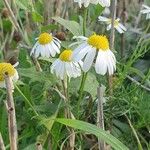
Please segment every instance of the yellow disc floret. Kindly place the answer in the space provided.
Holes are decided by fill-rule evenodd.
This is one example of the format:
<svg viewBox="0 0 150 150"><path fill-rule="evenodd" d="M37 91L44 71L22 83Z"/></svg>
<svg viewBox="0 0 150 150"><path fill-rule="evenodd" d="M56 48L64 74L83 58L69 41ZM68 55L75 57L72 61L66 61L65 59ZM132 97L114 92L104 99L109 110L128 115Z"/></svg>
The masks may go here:
<svg viewBox="0 0 150 150"><path fill-rule="evenodd" d="M117 27L119 24L119 20L117 18L114 22L114 26Z"/></svg>
<svg viewBox="0 0 150 150"><path fill-rule="evenodd" d="M44 45L50 43L53 39L52 35L48 33L44 33L40 34L40 35L38 39L39 43L42 45Z"/></svg>
<svg viewBox="0 0 150 150"><path fill-rule="evenodd" d="M73 50L68 49L64 50L60 55L59 58L61 61L70 62L71 61L72 51Z"/></svg>
<svg viewBox="0 0 150 150"><path fill-rule="evenodd" d="M7 73L9 77L14 76L14 75L16 71L14 67L9 63L0 63L0 81L4 81L5 79L4 75Z"/></svg>
<svg viewBox="0 0 150 150"><path fill-rule="evenodd" d="M88 38L88 44L94 47L98 50L104 50L104 51L109 49L109 42L106 36L101 35L97 35L95 34L91 36Z"/></svg>
<svg viewBox="0 0 150 150"><path fill-rule="evenodd" d="M114 22L114 26L117 27L119 24L119 20L117 18ZM109 19L107 22L107 24L111 24L112 19Z"/></svg>

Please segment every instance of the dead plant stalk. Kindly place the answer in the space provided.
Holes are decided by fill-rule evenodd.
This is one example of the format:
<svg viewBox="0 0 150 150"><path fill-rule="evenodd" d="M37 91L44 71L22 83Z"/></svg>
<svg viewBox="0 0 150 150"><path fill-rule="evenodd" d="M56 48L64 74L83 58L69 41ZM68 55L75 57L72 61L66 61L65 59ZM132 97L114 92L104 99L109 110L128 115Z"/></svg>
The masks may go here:
<svg viewBox="0 0 150 150"><path fill-rule="evenodd" d="M6 88L7 94L7 101L6 106L7 104L8 120L9 135L10 145L10 150L17 150L17 137L18 139L17 128L16 119L15 108L13 96L13 84L10 78L6 72L5 77Z"/></svg>

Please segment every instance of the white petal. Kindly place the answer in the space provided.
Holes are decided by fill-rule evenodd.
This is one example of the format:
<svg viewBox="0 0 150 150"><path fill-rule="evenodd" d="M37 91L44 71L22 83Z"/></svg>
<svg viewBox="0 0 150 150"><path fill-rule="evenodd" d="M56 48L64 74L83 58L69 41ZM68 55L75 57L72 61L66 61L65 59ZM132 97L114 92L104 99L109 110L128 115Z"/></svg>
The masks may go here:
<svg viewBox="0 0 150 150"><path fill-rule="evenodd" d="M60 44L60 43L55 40L53 40L53 42L58 48L60 52L61 45Z"/></svg>
<svg viewBox="0 0 150 150"><path fill-rule="evenodd" d="M15 83L19 78L19 76L17 70L15 68L15 73L13 77L12 78L12 79Z"/></svg>
<svg viewBox="0 0 150 150"><path fill-rule="evenodd" d="M99 50L95 65L95 69L97 74L105 75L107 71L107 64L105 56L105 52L104 52L100 50Z"/></svg>
<svg viewBox="0 0 150 150"><path fill-rule="evenodd" d="M86 41L88 38L84 36L74 36L73 39L80 39L84 41Z"/></svg>
<svg viewBox="0 0 150 150"><path fill-rule="evenodd" d="M37 46L39 45L39 42L36 42L32 49L30 53L30 55L34 54L35 51Z"/></svg>
<svg viewBox="0 0 150 150"><path fill-rule="evenodd" d="M84 58L87 53L92 49L91 46L87 46L82 49L81 47L81 49L78 53L74 54L73 52L72 58L73 60L78 62L79 61Z"/></svg>
<svg viewBox="0 0 150 150"><path fill-rule="evenodd" d="M59 48L58 48L54 42L52 40L51 45L55 51L59 54L60 52Z"/></svg>
<svg viewBox="0 0 150 150"><path fill-rule="evenodd" d="M54 41L57 41L60 45L61 42L58 38L54 37L53 36Z"/></svg>
<svg viewBox="0 0 150 150"><path fill-rule="evenodd" d="M59 78L60 77L61 69L63 65L62 61L60 59L59 62L59 66L58 64L56 69L55 67L55 72L57 77Z"/></svg>
<svg viewBox="0 0 150 150"><path fill-rule="evenodd" d="M117 25L125 31L127 30L124 25L123 25L120 23Z"/></svg>
<svg viewBox="0 0 150 150"><path fill-rule="evenodd" d="M51 44L48 45L50 53L52 57L55 57L56 53L56 52L52 46Z"/></svg>
<svg viewBox="0 0 150 150"><path fill-rule="evenodd" d="M35 58L38 58L41 52L41 45L38 45L34 53Z"/></svg>
<svg viewBox="0 0 150 150"><path fill-rule="evenodd" d="M41 51L40 49L41 53L41 56L44 57L46 56L46 52L45 47L44 45L41 45Z"/></svg>
<svg viewBox="0 0 150 150"><path fill-rule="evenodd" d="M110 23L107 27L107 30L110 30L111 29L111 25Z"/></svg>
<svg viewBox="0 0 150 150"><path fill-rule="evenodd" d="M86 72L89 70L92 65L93 62L96 54L96 49L94 48L90 50L87 54L83 63L83 71Z"/></svg>
<svg viewBox="0 0 150 150"><path fill-rule="evenodd" d="M45 57L48 58L50 57L50 50L48 44L46 44L45 47Z"/></svg>
<svg viewBox="0 0 150 150"><path fill-rule="evenodd" d="M105 22L109 21L109 19L105 17L101 16L98 17L99 21L101 21Z"/></svg>
<svg viewBox="0 0 150 150"><path fill-rule="evenodd" d="M115 27L115 29L121 34L125 32L118 26Z"/></svg>
<svg viewBox="0 0 150 150"><path fill-rule="evenodd" d="M150 7L146 5L142 4L144 5L141 6L147 9L150 9Z"/></svg>
<svg viewBox="0 0 150 150"><path fill-rule="evenodd" d="M63 80L65 75L65 62L62 62L59 74L60 79Z"/></svg>
<svg viewBox="0 0 150 150"><path fill-rule="evenodd" d="M72 71L71 67L70 62L65 62L65 66L66 72L68 76L68 77L72 77L72 73L71 69Z"/></svg>
<svg viewBox="0 0 150 150"><path fill-rule="evenodd" d="M57 69L57 65L58 67L60 62L59 59L56 59L52 64L50 68L51 68L51 72L52 74L56 71L54 70Z"/></svg>

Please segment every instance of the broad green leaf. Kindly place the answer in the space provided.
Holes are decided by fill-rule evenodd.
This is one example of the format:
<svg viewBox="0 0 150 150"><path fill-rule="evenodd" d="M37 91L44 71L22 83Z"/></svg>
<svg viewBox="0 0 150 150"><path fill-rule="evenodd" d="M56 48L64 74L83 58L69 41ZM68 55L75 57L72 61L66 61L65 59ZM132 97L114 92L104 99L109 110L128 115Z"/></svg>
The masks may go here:
<svg viewBox="0 0 150 150"><path fill-rule="evenodd" d="M59 17L54 17L51 19L53 19L60 24L70 31L72 34L78 36L78 35L82 35L82 29L80 25L78 25L80 24L75 21L69 21Z"/></svg>
<svg viewBox="0 0 150 150"><path fill-rule="evenodd" d="M57 114L55 112L55 114L48 118L42 118L41 122L40 123L44 125L50 132L54 123L55 117L56 119Z"/></svg>
<svg viewBox="0 0 150 150"><path fill-rule="evenodd" d="M43 17L37 12L32 12L32 18L34 22L40 22L40 23L44 21Z"/></svg>
<svg viewBox="0 0 150 150"><path fill-rule="evenodd" d="M43 124L50 132L52 128L56 118L59 111L59 109L62 103L62 101L60 101L58 105L58 107L56 111L52 116L48 118L43 118L45 117L42 118L40 124Z"/></svg>
<svg viewBox="0 0 150 150"><path fill-rule="evenodd" d="M41 32L46 32L50 30L54 30L59 28L58 27L57 25L49 24L51 25L42 26L41 28Z"/></svg>
<svg viewBox="0 0 150 150"><path fill-rule="evenodd" d="M101 5L91 5L91 7L89 7L89 12L90 16L93 21L97 20L98 16L100 16L102 13L104 9Z"/></svg>
<svg viewBox="0 0 150 150"><path fill-rule="evenodd" d="M30 67L32 68L22 69L24 68L19 68L18 71L20 76L28 77L29 78L33 81L46 82L50 84L48 85L50 85L56 82L56 78L52 75L50 73L38 72L36 71L34 67Z"/></svg>
<svg viewBox="0 0 150 150"><path fill-rule="evenodd" d="M63 124L67 126L73 127L73 128L81 130L88 133L93 134L102 140L104 140L104 141L115 149L118 150L129 150L126 146L113 136L100 128L98 128L98 127L94 125L83 121L71 119L57 118L55 121Z"/></svg>
<svg viewBox="0 0 150 150"><path fill-rule="evenodd" d="M89 92L92 96L94 99L97 94L97 88L99 85L99 84L95 76L93 75L95 74L89 73L88 72L87 78L85 84L84 90L88 92Z"/></svg>

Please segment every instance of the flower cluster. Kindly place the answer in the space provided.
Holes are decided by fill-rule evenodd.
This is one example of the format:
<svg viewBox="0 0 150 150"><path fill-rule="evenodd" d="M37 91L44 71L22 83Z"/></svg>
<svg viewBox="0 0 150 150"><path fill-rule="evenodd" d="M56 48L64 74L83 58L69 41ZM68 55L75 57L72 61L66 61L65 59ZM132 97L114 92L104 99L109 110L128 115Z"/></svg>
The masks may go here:
<svg viewBox="0 0 150 150"><path fill-rule="evenodd" d="M61 44L60 40L55 37L51 34L47 33L41 33L38 38L36 38L37 41L32 49L30 54L34 56L35 58L42 57L47 57L47 58L56 56L56 54L59 54L59 57L52 63L51 68L51 73L56 74L56 76L62 80L64 80L67 76L70 78L75 78L81 75L82 71L84 72L88 72L93 65L95 69L95 70L97 74L105 75L108 71L109 75L112 75L116 69L116 60L115 56L112 51L111 51L109 46L109 42L106 36L104 35L100 35L94 34L88 37L83 36L73 37L78 41L68 46L71 47L60 52L60 44ZM81 8L82 4L86 7L91 3L97 5L95 4L99 4L104 7L109 7L110 5L110 0L75 0L73 1L78 2ZM115 28L121 33L127 29L121 24L120 24L118 18L115 22ZM99 17L99 21L105 21L108 25L109 30L111 27L111 19L106 18L102 17ZM77 47L73 50L73 45Z"/></svg>
<svg viewBox="0 0 150 150"><path fill-rule="evenodd" d="M82 71L84 72L88 72L93 65L95 69L95 70L97 74L105 75L108 72L109 75L111 75L115 72L116 68L116 60L115 56L111 50L110 50L108 38L104 35L102 35L94 34L88 37L82 36L77 36L73 37L78 41L68 46L71 47L76 45L76 49L70 48L66 49L62 51L61 50L61 41L50 33L40 33L39 37L36 38L36 42L31 51L30 55L36 57L34 58L45 57L47 58L54 57L59 54L59 57L52 63L51 68L51 73L56 74L56 76L62 80L64 80L67 76L70 78L75 78L81 75ZM7 63L0 63L0 87L6 87L5 80L4 76L6 72L10 77L12 81L17 81L19 77L18 76L17 70L11 64ZM78 2L78 3L81 8L83 4L85 6L83 7L88 7L90 3L95 5L99 4L103 7L109 7L110 5L110 0L74 0L74 2ZM123 33L127 30L125 26L120 23L120 19L118 17L114 22L114 27L118 32L122 34ZM111 18L108 18L103 16L99 16L97 21L104 22L107 26L106 30L110 30L112 25L111 22L112 22ZM146 19L150 19L150 7L146 5L142 5L143 10L142 8L141 12L142 14L146 14Z"/></svg>
<svg viewBox="0 0 150 150"><path fill-rule="evenodd" d="M87 38L88 37L81 36L75 37L73 38L78 39L81 41L73 43L72 45L74 45L78 44L77 48L73 49L75 50L67 49L65 50L60 53L60 41L59 40L48 33L42 33L38 38L38 40L31 52L31 55L34 55L36 58L40 56L45 57L51 57L49 56L55 57L56 53L60 54L58 59L55 60L51 66L51 72L56 74L56 76L60 78L62 81L67 75L70 79L71 77L75 78L81 75L81 71L82 69L85 73L86 72L91 68L92 64L94 64L94 60L96 59L95 65L95 69L97 74L105 75L107 71L111 75L113 74L116 69L116 60L114 55L110 49L109 46L109 42L106 36L102 35L98 35L94 34Z"/></svg>
<svg viewBox="0 0 150 150"><path fill-rule="evenodd" d="M58 58L52 63L51 68L51 72L56 74L56 76L62 80L68 76L70 79L71 77L75 78L81 75L81 71L86 72L94 65L96 73L98 74L105 75L108 71L109 75L112 75L116 69L116 60L115 56L112 51L111 51L109 46L109 42L106 36L104 35L100 35L94 34L88 37L82 36L78 36L73 38L78 40L77 41L69 46L70 47L77 45L75 49L66 49L60 53L60 47L61 42L59 39L48 33L43 33L37 38L36 39L37 41L31 51L31 55L32 55L37 58L41 56L42 57L47 57L47 58L56 56L56 54L59 54L59 58ZM85 6L83 7L88 7L90 3L95 5L99 4L103 7L109 7L110 5L110 0L74 0L74 2L78 2L80 8L83 4ZM124 33L127 29L124 25L120 23L120 19L118 17L114 22L114 27L120 34ZM112 26L112 20L113 19L102 16L99 16L97 21L104 22L107 26L106 30L110 30ZM146 18L149 19L150 17L150 8L146 5L141 6L144 8L140 13L147 14Z"/></svg>

